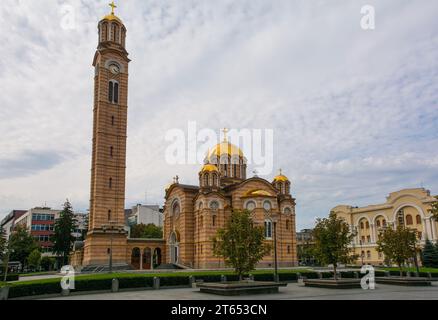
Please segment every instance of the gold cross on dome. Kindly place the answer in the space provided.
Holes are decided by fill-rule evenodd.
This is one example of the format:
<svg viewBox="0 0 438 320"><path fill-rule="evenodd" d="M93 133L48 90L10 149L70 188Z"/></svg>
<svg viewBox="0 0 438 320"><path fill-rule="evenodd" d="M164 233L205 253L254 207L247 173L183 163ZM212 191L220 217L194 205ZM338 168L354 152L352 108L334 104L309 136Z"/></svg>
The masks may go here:
<svg viewBox="0 0 438 320"><path fill-rule="evenodd" d="M224 142L227 142L227 135L229 131L229 129L227 128L225 128L221 131L223 131L224 138Z"/></svg>
<svg viewBox="0 0 438 320"><path fill-rule="evenodd" d="M117 8L117 7L114 2L114 0L108 5L112 8L111 14L114 15L114 9Z"/></svg>

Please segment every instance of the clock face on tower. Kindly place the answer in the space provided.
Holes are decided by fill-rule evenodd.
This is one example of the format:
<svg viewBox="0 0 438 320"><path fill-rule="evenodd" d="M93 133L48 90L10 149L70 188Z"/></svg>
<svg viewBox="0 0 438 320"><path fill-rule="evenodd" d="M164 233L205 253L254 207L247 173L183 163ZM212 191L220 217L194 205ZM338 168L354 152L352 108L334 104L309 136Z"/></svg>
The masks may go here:
<svg viewBox="0 0 438 320"><path fill-rule="evenodd" d="M121 71L120 70L119 66L115 64L111 64L109 67L110 72L113 74L117 74Z"/></svg>

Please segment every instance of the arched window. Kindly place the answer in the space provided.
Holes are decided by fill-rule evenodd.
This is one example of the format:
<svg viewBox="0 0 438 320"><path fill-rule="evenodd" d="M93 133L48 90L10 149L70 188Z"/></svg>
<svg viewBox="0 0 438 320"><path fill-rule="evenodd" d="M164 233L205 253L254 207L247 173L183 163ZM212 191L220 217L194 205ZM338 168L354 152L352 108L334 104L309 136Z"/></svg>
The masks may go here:
<svg viewBox="0 0 438 320"><path fill-rule="evenodd" d="M289 230L290 224L289 220L286 220L286 230Z"/></svg>
<svg viewBox="0 0 438 320"><path fill-rule="evenodd" d="M209 186L209 179L208 174L205 174L204 177L204 185L205 187Z"/></svg>
<svg viewBox="0 0 438 320"><path fill-rule="evenodd" d="M109 178L109 187L111 190L112 186L112 178Z"/></svg>
<svg viewBox="0 0 438 320"><path fill-rule="evenodd" d="M366 221L366 229L369 229L370 227L370 225L368 221Z"/></svg>
<svg viewBox="0 0 438 320"><path fill-rule="evenodd" d="M256 203L253 201L249 201L248 203L247 201L246 208L247 210L251 212L252 211L256 208Z"/></svg>
<svg viewBox="0 0 438 320"><path fill-rule="evenodd" d="M376 222L376 226L379 227L381 227L380 220L377 220Z"/></svg>
<svg viewBox="0 0 438 320"><path fill-rule="evenodd" d="M213 215L212 218L212 224L214 228L216 225L216 219L217 219L216 215Z"/></svg>
<svg viewBox="0 0 438 320"><path fill-rule="evenodd" d="M272 239L272 221L270 220L265 220L264 224L265 226L265 238L270 239Z"/></svg>
<svg viewBox="0 0 438 320"><path fill-rule="evenodd" d="M115 118L113 115L111 118L111 125L114 126L115 124Z"/></svg>
<svg viewBox="0 0 438 320"><path fill-rule="evenodd" d="M364 223L362 222L360 222L360 229L364 229Z"/></svg>
<svg viewBox="0 0 438 320"><path fill-rule="evenodd" d="M213 174L213 186L215 186L216 188L217 184L217 175L215 174Z"/></svg>
<svg viewBox="0 0 438 320"><path fill-rule="evenodd" d="M263 208L267 211L271 211L272 207L271 202L269 201L264 201L263 206Z"/></svg>
<svg viewBox="0 0 438 320"><path fill-rule="evenodd" d="M416 218L416 223L418 224L422 224L421 216L419 215L417 215Z"/></svg>
<svg viewBox="0 0 438 320"><path fill-rule="evenodd" d="M175 201L172 207L172 215L174 216L178 216L180 213L180 206L178 201Z"/></svg>
<svg viewBox="0 0 438 320"><path fill-rule="evenodd" d="M369 251L367 251L367 258L370 259L371 257L371 252Z"/></svg>
<svg viewBox="0 0 438 320"><path fill-rule="evenodd" d="M224 176L227 177L228 177L228 165L226 164L224 164Z"/></svg>
<svg viewBox="0 0 438 320"><path fill-rule="evenodd" d="M111 210L108 210L108 222L111 221Z"/></svg>
<svg viewBox="0 0 438 320"><path fill-rule="evenodd" d="M290 208L288 207L287 206L284 210L284 214L291 214L292 212Z"/></svg>
<svg viewBox="0 0 438 320"><path fill-rule="evenodd" d="M119 101L119 84L118 82L114 80L110 80L109 82L108 93L108 101L111 103L116 103L116 105Z"/></svg>
<svg viewBox="0 0 438 320"><path fill-rule="evenodd" d="M216 201L212 201L210 204L210 209L214 211L217 211L219 208L219 203Z"/></svg>
<svg viewBox="0 0 438 320"><path fill-rule="evenodd" d="M386 227L387 224L385 219L383 219L382 223L383 227Z"/></svg>
<svg viewBox="0 0 438 320"><path fill-rule="evenodd" d="M407 215L406 216L406 225L411 225L413 224L413 220L411 215L409 214Z"/></svg>
<svg viewBox="0 0 438 320"><path fill-rule="evenodd" d="M113 157L113 149L114 149L112 145L110 148L110 157Z"/></svg>
<svg viewBox="0 0 438 320"><path fill-rule="evenodd" d="M287 253L290 254L291 252L291 247L289 244L287 247Z"/></svg>

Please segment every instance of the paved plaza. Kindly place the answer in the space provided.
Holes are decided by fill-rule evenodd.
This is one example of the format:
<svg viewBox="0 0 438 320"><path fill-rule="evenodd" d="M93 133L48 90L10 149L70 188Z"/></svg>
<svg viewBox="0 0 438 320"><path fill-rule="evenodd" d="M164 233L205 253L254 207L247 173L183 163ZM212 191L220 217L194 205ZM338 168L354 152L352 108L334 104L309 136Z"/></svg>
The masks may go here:
<svg viewBox="0 0 438 320"><path fill-rule="evenodd" d="M237 297L226 297L202 293L197 289L186 288L178 289L173 289L151 290L126 292L112 293L105 293L89 295L80 295L55 298L55 300L88 300L92 299L99 300L427 300L438 300L438 282L436 282L430 287L408 287L384 285L377 284L375 290L350 289L326 289L305 287L296 283L289 284L286 288L281 288L279 294L241 296Z"/></svg>

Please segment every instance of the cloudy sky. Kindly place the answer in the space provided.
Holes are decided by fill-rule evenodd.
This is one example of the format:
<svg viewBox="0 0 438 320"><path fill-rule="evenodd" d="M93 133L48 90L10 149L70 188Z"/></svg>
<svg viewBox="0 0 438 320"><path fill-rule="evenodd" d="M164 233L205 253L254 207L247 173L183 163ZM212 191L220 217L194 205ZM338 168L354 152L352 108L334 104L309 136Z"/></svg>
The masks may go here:
<svg viewBox="0 0 438 320"><path fill-rule="evenodd" d="M383 202L388 193L402 189L422 186L438 194L438 6L437 0L410 1L400 0L312 0L119 0L117 12L128 29L127 47L132 61L130 65L129 111L126 206L142 202L163 204L164 188L177 173L182 183L197 184L198 165L170 165L165 163L166 133L171 129L187 130L188 121L196 121L198 128L254 128L274 130L274 167L283 169L293 182L292 194L297 200L298 228L311 227L316 216L324 216L337 204L363 205ZM84 211L88 208L91 153L93 70L91 65L97 42L97 21L109 12L108 1L3 0L0 9L0 86L3 97L0 109L0 218L13 209L25 209L44 204L58 208L68 197L76 210ZM375 5L377 29L365 31L360 27L361 7L366 4ZM276 172L264 177L271 180Z"/></svg>

